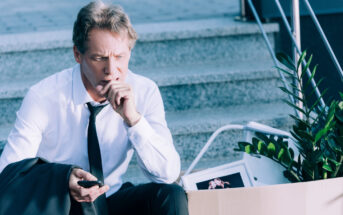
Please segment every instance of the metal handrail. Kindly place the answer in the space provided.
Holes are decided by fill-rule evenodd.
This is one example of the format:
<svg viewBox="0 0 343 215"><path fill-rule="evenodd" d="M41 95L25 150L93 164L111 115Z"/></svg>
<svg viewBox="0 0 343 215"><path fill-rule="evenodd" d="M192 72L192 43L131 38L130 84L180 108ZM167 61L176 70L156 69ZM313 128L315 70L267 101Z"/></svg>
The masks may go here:
<svg viewBox="0 0 343 215"><path fill-rule="evenodd" d="M268 50L273 60L276 67L279 67L279 63L276 59L275 55L269 40L267 37L265 30L264 30L260 19L252 2L252 0L247 0L247 2L252 12L262 34L266 43ZM279 1L280 0L275 0L275 2L280 13L283 21L286 27L286 29L288 33L291 38L293 45L299 55L301 54L301 50L300 49L297 45L296 40L293 35L292 32L291 28L288 22L285 14L283 10ZM325 103L318 88L314 79L310 80L312 86L315 90L316 97L320 99L320 103L321 107L325 108ZM287 82L283 74L278 70L285 88L288 89ZM311 77L311 72L308 68L305 73L310 77ZM294 105L295 103L294 99L290 96L290 100ZM302 63L305 66L307 63L305 59L304 59ZM299 114L297 110L296 112L299 117ZM329 44L327 46L331 48ZM332 55L335 57L332 51ZM318 24L320 28L320 24L318 23ZM324 34L324 38L326 38L325 36Z"/></svg>
<svg viewBox="0 0 343 215"><path fill-rule="evenodd" d="M256 20L260 30L261 31L265 42L267 46L269 52L271 56L276 67L279 68L280 66L278 62L272 47L270 42L264 29L262 25L262 23L251 0L247 0L248 3L251 9L255 19ZM282 72L278 69L278 72L281 77L284 86L289 92L288 84L287 86L287 81L285 77ZM292 96L288 95L290 100L294 105L295 103L295 102ZM296 112L297 116L299 116L299 112L297 110Z"/></svg>
<svg viewBox="0 0 343 215"><path fill-rule="evenodd" d="M342 82L343 80L343 72L341 67L331 47L319 22L308 0L303 0L307 8L310 13L310 15L325 45L330 55L330 56L334 63L341 76Z"/></svg>
<svg viewBox="0 0 343 215"><path fill-rule="evenodd" d="M275 0L275 2L280 13L283 21L285 25L287 31L293 43L293 45L296 49L299 55L300 54L301 56L301 51L299 47L298 47L295 39L292 33L291 28L285 14L279 1L280 0ZM318 98L320 98L320 104L322 108L325 108L325 103L318 88L314 79L311 79L311 82L312 86L315 90L315 92ZM309 76L307 77L311 77L311 72L308 68L305 73ZM307 63L305 59L302 62L305 67Z"/></svg>
<svg viewBox="0 0 343 215"><path fill-rule="evenodd" d="M216 137L222 132L228 130L234 129L243 130L244 128L244 126L242 125L233 124L230 124L223 126L216 130L211 136L207 142L201 150L197 156L193 161L189 167L184 174L185 175L187 175L192 171L196 164L197 164L204 154L208 149Z"/></svg>
<svg viewBox="0 0 343 215"><path fill-rule="evenodd" d="M290 133L262 124L256 122L250 121L249 123L245 125L233 124L228 124L217 129L211 136L191 164L186 171L185 170L184 176L190 174L191 172L198 163L202 157L206 152L218 135L224 131L233 130L240 130L252 132L259 132L273 135L286 137L292 140L292 141L296 141L295 140Z"/></svg>

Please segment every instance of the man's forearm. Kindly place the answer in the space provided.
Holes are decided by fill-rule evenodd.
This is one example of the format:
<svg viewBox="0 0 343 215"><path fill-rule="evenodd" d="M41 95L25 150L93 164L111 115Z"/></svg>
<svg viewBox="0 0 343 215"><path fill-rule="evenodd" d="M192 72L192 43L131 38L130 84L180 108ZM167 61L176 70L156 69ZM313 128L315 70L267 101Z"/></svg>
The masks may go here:
<svg viewBox="0 0 343 215"><path fill-rule="evenodd" d="M168 128L162 126L159 128L152 128L147 120L143 116L140 121L134 126L128 129L129 138L138 156L139 161L140 165L143 169L153 181L158 182L170 183L176 180L179 175L180 171L180 160L179 156L174 147L170 133Z"/></svg>

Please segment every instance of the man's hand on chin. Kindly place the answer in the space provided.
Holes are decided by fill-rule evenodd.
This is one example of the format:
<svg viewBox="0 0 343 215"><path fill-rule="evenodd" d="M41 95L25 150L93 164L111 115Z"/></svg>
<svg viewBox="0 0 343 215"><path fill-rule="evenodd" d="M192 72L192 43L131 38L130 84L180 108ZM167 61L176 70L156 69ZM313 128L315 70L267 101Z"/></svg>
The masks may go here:
<svg viewBox="0 0 343 215"><path fill-rule="evenodd" d="M70 195L78 202L92 202L96 200L99 196L103 194L109 190L109 186L107 185L100 187L97 185L87 188L81 187L77 182L81 180L87 180L91 181L96 180L98 179L90 173L78 168L74 168L71 173L70 175L69 182Z"/></svg>
<svg viewBox="0 0 343 215"><path fill-rule="evenodd" d="M132 88L127 83L123 83L118 81L110 81L110 82L105 85L106 86L98 85L96 88L99 93L99 95L106 97L106 98L110 103L115 111L123 118L127 125L131 127L138 123L141 117L141 116L136 110L136 108L134 100L134 96Z"/></svg>

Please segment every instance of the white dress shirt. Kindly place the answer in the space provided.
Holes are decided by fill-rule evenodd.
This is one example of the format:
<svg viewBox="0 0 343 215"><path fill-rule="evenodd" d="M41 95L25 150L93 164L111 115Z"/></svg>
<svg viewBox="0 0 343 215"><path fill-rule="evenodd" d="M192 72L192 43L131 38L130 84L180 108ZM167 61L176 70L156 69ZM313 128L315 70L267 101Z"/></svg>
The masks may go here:
<svg viewBox="0 0 343 215"><path fill-rule="evenodd" d="M94 102L87 92L82 82L79 63L74 67L55 74L47 78L30 88L17 114L17 118L14 127L9 135L8 140L0 159L0 172L9 164L26 158L41 157L53 162L77 165L89 172L89 165L87 147L87 132L90 113L86 104L88 102ZM132 127L128 127L119 114L114 111L111 105L107 105L96 117L96 128L100 147L105 184L110 185L110 190L106 193L107 197L117 191L122 183L122 176L126 171L134 152L136 152L139 165L147 177L154 182L161 183L170 183L176 180L180 172L180 158L174 147L169 129L167 127L162 99L158 87L153 81L129 71L125 81L133 88L137 110L142 116L139 122Z"/></svg>

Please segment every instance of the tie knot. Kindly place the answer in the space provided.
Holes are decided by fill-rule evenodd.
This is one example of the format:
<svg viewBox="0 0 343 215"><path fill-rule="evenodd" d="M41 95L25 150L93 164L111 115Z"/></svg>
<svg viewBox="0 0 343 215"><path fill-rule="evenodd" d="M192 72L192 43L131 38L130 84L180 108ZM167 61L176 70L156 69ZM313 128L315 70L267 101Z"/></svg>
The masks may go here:
<svg viewBox="0 0 343 215"><path fill-rule="evenodd" d="M94 119L97 115L107 104L98 106L93 106L89 101L87 104L89 110L91 114L92 117L93 115Z"/></svg>

